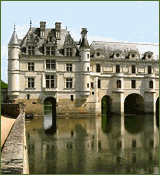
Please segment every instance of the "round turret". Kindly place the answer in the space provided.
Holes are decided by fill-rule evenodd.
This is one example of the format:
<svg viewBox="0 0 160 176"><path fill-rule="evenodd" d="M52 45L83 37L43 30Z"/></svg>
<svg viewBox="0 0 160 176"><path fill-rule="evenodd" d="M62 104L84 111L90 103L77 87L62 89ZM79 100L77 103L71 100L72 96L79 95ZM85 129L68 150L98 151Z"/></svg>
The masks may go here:
<svg viewBox="0 0 160 176"><path fill-rule="evenodd" d="M14 26L14 30L9 43L8 46L8 94L11 100L16 100L19 94L19 55L20 49L18 41L18 39L15 29L15 24Z"/></svg>
<svg viewBox="0 0 160 176"><path fill-rule="evenodd" d="M81 33L82 37L80 46L79 51L80 49L81 63L81 87L80 91L81 90L80 94L83 98L87 98L90 94L90 49L87 39L87 30L86 28L82 28L82 32Z"/></svg>

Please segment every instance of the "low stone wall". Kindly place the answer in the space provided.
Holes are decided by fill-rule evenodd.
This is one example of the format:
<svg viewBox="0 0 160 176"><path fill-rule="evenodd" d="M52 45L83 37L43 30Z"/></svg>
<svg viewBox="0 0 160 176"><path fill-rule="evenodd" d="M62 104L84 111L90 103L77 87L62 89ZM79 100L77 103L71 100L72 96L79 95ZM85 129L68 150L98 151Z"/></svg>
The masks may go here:
<svg viewBox="0 0 160 176"><path fill-rule="evenodd" d="M1 174L20 174L27 173L29 172L23 169L29 168L24 165L24 164L29 162L27 161L24 162L24 154L26 154L25 131L25 113L23 113L18 116L12 129L5 143L1 153Z"/></svg>

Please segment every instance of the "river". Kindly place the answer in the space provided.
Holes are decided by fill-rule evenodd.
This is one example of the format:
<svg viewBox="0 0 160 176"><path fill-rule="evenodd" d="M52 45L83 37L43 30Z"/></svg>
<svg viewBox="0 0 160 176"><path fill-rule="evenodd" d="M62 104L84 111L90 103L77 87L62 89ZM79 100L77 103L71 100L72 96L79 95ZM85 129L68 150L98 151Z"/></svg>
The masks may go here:
<svg viewBox="0 0 160 176"><path fill-rule="evenodd" d="M28 148L30 174L108 174L159 174L159 126L154 115L134 115L123 116L114 115L112 116L85 117L79 119L72 117L57 118L56 123L56 133L52 133L48 130L45 130L51 127L52 121L50 117L36 117L31 121L26 123L26 132Z"/></svg>

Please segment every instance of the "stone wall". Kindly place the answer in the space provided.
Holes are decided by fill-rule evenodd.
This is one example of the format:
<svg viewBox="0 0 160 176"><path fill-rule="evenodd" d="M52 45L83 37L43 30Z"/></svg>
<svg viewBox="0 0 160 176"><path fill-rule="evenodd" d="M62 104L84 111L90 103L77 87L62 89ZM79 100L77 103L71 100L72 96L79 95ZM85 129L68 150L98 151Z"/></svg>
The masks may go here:
<svg viewBox="0 0 160 176"><path fill-rule="evenodd" d="M1 153L1 174L20 174L27 173L29 172L23 169L26 168L27 168L24 163L28 163L28 161L26 162L24 162L24 155L26 152L26 144L24 143L25 141L25 113L23 113L18 116L12 129L5 143Z"/></svg>

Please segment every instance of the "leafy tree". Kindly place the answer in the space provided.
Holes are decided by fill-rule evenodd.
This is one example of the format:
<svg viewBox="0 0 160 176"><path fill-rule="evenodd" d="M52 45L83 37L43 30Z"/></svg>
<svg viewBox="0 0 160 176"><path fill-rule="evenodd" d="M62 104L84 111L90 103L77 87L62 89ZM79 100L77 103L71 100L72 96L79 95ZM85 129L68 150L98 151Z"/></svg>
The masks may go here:
<svg viewBox="0 0 160 176"><path fill-rule="evenodd" d="M3 81L1 79L1 89L3 89L8 88L8 84L7 84Z"/></svg>

